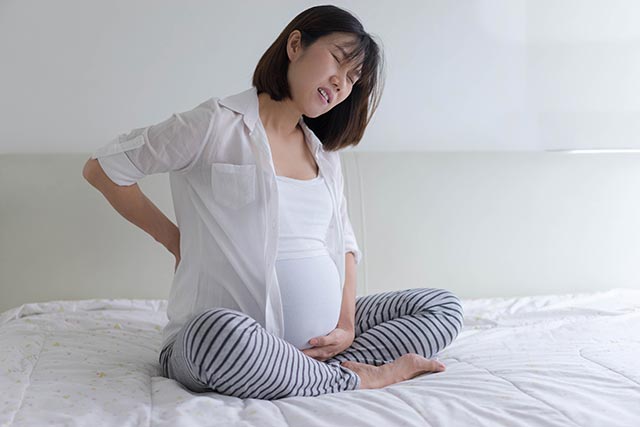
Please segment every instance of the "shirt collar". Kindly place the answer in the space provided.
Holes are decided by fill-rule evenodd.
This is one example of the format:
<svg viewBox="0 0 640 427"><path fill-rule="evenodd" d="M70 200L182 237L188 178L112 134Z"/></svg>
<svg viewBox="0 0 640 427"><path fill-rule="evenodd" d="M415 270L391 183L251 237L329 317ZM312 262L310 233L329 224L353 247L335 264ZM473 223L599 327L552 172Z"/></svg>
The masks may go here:
<svg viewBox="0 0 640 427"><path fill-rule="evenodd" d="M253 132L258 120L258 111L259 105L258 101L257 88L254 86L242 92L228 96L219 100L220 104L243 115L243 120L250 133ZM301 115L299 122L307 140L311 142L314 154L317 158L318 151L322 149L322 144L315 134L306 124Z"/></svg>

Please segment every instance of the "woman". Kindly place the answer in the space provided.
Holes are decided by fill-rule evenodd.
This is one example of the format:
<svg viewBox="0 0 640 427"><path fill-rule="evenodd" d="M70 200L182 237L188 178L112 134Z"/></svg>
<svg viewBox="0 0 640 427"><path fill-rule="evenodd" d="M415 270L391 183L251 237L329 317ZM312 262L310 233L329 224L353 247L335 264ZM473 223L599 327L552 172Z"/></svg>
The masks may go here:
<svg viewBox="0 0 640 427"><path fill-rule="evenodd" d="M290 396L311 396L347 390L379 388L426 373L444 371L442 363L429 359L452 342L464 325L460 299L446 290L419 288L355 297L356 267L362 256L349 221L338 149L358 144L380 99L381 54L377 45L352 14L333 6L316 6L301 13L291 21L258 62L250 89L222 99L211 98L189 111L175 115L158 124L132 130L99 149L86 164L84 175L123 216L152 235L176 256L176 270L170 294L159 362L164 376L176 380L194 392L212 391L242 398L277 399ZM169 172L178 228L140 192L136 182L148 174Z"/></svg>

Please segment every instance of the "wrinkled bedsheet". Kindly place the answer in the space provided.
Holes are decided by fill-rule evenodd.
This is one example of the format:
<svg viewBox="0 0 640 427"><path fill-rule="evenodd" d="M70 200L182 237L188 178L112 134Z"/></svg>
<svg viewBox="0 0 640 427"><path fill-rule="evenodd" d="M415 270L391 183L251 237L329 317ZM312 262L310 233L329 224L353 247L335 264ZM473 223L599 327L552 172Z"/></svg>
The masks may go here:
<svg viewBox="0 0 640 427"><path fill-rule="evenodd" d="M0 314L0 426L78 425L89 426L195 426L199 425L288 426L589 426L640 426L640 290L616 289L598 293L463 300L465 327L457 339L437 356L446 366L445 372L424 375L378 390L357 390L312 397L293 397L272 401L236 398L213 393L194 394L173 380L162 378L157 360L166 313L166 300L96 299L25 304Z"/></svg>

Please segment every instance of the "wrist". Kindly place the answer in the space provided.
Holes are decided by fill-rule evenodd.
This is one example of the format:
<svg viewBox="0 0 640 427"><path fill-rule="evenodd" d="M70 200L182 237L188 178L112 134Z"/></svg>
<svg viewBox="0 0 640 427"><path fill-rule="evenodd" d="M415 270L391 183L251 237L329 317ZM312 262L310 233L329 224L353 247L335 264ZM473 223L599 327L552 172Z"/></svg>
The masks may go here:
<svg viewBox="0 0 640 427"><path fill-rule="evenodd" d="M339 322L337 325L337 327L346 331L352 334L355 334L355 328L352 322Z"/></svg>

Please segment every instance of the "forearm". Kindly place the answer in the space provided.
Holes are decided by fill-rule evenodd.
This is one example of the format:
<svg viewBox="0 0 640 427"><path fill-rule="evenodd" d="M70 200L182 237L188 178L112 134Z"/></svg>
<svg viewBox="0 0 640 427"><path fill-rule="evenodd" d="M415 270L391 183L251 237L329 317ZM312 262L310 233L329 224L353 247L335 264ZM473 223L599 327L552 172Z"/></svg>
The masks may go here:
<svg viewBox="0 0 640 427"><path fill-rule="evenodd" d="M142 229L164 246L172 253L176 254L179 250L179 238L180 234L177 226L167 218L153 202L144 195L137 184L129 186L119 186L111 181L96 161L94 166L89 168L83 174L89 183L101 192L114 209L130 222Z"/></svg>
<svg viewBox="0 0 640 427"><path fill-rule="evenodd" d="M355 309L356 287L356 267L354 254L348 251L345 255L345 282L344 284L340 316L337 326L351 331L355 331Z"/></svg>

